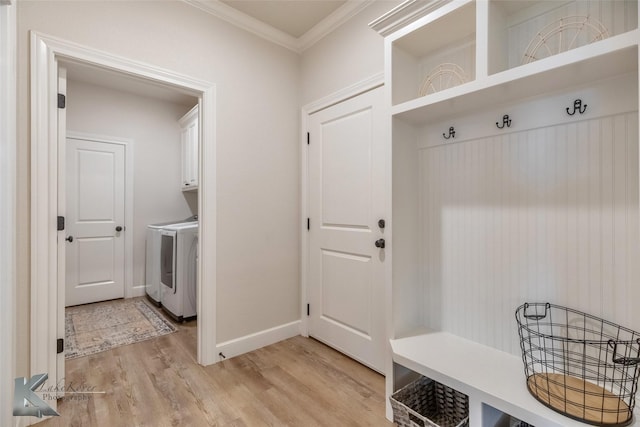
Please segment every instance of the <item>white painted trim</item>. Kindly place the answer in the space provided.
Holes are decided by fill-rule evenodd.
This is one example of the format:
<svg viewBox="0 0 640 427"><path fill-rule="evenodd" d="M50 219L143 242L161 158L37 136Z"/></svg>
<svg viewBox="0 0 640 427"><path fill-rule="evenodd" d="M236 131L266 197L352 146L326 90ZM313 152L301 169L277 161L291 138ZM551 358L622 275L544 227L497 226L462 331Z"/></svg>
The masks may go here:
<svg viewBox="0 0 640 427"><path fill-rule="evenodd" d="M380 72L349 86L303 106L302 110L308 114L312 114L322 110L338 103L354 97L383 85L384 83L384 73Z"/></svg>
<svg viewBox="0 0 640 427"><path fill-rule="evenodd" d="M216 197L216 166L215 85L167 70L36 32L31 32L31 226L31 319L30 332L31 354L31 373L47 372L52 383L57 379L51 374L56 370L55 333L57 318L55 314L55 287L57 272L56 258L57 170L56 118L57 112L57 61L61 59L85 63L145 79L193 96L199 97L201 125L200 151L201 157L200 184L208 190L199 192L199 216L201 221L199 245L200 257L208 261L199 264L198 278L199 310L198 341L198 362L205 365L216 362L216 301L215 297L216 277L215 271L217 218Z"/></svg>
<svg viewBox="0 0 640 427"><path fill-rule="evenodd" d="M296 38L263 22L256 19L218 0L182 0L186 3L221 19L265 39L295 52L299 53L298 43Z"/></svg>
<svg viewBox="0 0 640 427"><path fill-rule="evenodd" d="M308 231L306 226L309 215L309 193L308 147L307 140L308 124L310 115L371 90L384 85L384 73L379 73L303 106L301 110L301 132L300 139L302 147L300 152L301 166L300 180L301 184L301 243L300 286L301 308L300 335L308 337L308 320L306 308L308 303L309 243Z"/></svg>
<svg viewBox="0 0 640 427"><path fill-rule="evenodd" d="M125 298L130 298L141 297L146 295L145 289L146 289L145 285L134 285L130 290L130 294Z"/></svg>
<svg viewBox="0 0 640 427"><path fill-rule="evenodd" d="M199 259L207 262L199 262L198 275L198 331L197 356L199 364L208 365L218 362L216 349L217 299L216 295L217 291L217 180L216 121L216 89L215 85L211 85L202 92L199 101L199 154L198 179L199 185L198 198L199 232L198 247Z"/></svg>
<svg viewBox="0 0 640 427"><path fill-rule="evenodd" d="M422 0L407 0L401 4L385 14L371 22L369 26L380 34L385 37L399 29L405 27L410 24L448 3L453 0L431 0L429 3Z"/></svg>
<svg viewBox="0 0 640 427"><path fill-rule="evenodd" d="M347 2L321 21L300 37L297 40L298 52L303 52L307 49L355 16L374 2L374 0L348 0Z"/></svg>
<svg viewBox="0 0 640 427"><path fill-rule="evenodd" d="M91 141L110 144L123 145L125 152L125 220L124 224L125 230L124 236L125 240L125 257L124 277L125 281L124 294L124 298L130 298L144 295L144 285L142 285L142 293L135 290L136 287L133 282L133 255L134 201L134 165L135 147L134 140L130 139L80 132L66 130L66 138Z"/></svg>
<svg viewBox="0 0 640 427"><path fill-rule="evenodd" d="M0 310L0 342L8 344L0 354L0 395L12 398L0 398L0 425L10 426L14 423L13 410L13 389L15 374L15 351L16 347L15 334L15 298L16 282L15 278L16 182L16 110L17 102L16 95L17 77L16 73L17 27L16 6L9 1L3 1L0 5L0 91L1 95L0 100L0 233L3 237L0 241Z"/></svg>
<svg viewBox="0 0 640 427"><path fill-rule="evenodd" d="M376 0L349 0L301 36L297 38L287 33L248 15L218 0L181 0L186 3L256 35L266 40L286 48L297 53L301 53L372 4Z"/></svg>
<svg viewBox="0 0 640 427"><path fill-rule="evenodd" d="M309 131L309 117L310 113L303 107L301 111L301 124L300 128L301 132L300 139L301 144L300 155L300 165L301 170L300 179L301 212L300 231L301 241L300 248L301 252L300 263L300 310L300 320L300 334L305 337L308 337L308 317L307 313L308 295L309 255L309 231L307 228L307 219L310 215L308 192L309 183L308 170L308 157L309 145L307 142L307 134Z"/></svg>
<svg viewBox="0 0 640 427"><path fill-rule="evenodd" d="M42 39L31 37L31 211L30 226L31 230L30 255L31 304L30 309L30 374L48 373L51 384L57 384L57 359L55 346L57 335L57 236L56 226L57 206L57 117L57 62Z"/></svg>
<svg viewBox="0 0 640 427"><path fill-rule="evenodd" d="M217 347L218 355L218 361L226 359L252 351L278 342L299 335L300 320L289 323L265 330L238 338L220 343ZM224 359L220 354L221 352L224 356Z"/></svg>
<svg viewBox="0 0 640 427"><path fill-rule="evenodd" d="M205 81L180 74L139 61L115 55L53 36L43 34L31 30L32 37L44 44L45 51L54 55L56 59L69 60L97 66L101 68L152 81L173 89L185 94L197 97L206 92L213 84ZM32 56L36 56L33 52Z"/></svg>
<svg viewBox="0 0 640 427"><path fill-rule="evenodd" d="M393 239L394 226L393 207L393 122L390 112L387 116L388 123L386 128L388 143L387 173L388 195L387 206L388 226L387 230L392 249L393 249ZM386 262L385 293L385 301L387 336L390 339L396 339L393 314L394 310L393 275L393 250L387 254ZM385 85L386 86L384 104L385 108L389 108L392 104L392 85L391 81L392 75L392 64L390 60L393 46L391 41L386 37L384 40L384 55L385 59L384 63ZM385 388L385 396L389 396L395 391L394 386L394 372L391 347L386 354ZM386 417L389 421L393 421L393 409L389 400L387 397L385 407L385 413Z"/></svg>

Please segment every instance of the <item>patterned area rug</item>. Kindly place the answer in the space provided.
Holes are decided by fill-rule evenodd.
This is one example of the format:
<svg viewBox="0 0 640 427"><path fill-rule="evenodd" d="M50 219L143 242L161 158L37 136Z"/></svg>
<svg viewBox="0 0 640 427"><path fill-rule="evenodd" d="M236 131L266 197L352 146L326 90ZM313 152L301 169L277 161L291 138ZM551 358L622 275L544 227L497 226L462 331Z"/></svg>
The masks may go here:
<svg viewBox="0 0 640 427"><path fill-rule="evenodd" d="M65 359L71 359L89 355L171 333L178 329L153 308L148 305L144 297L122 300L118 300L65 308L65 327L66 331L65 348Z"/></svg>

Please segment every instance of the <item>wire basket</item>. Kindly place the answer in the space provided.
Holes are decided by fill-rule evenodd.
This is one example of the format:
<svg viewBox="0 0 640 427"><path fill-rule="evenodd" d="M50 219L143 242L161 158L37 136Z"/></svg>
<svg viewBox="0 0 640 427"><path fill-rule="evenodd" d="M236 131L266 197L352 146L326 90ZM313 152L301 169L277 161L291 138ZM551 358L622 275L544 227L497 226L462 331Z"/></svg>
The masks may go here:
<svg viewBox="0 0 640 427"><path fill-rule="evenodd" d="M640 370L640 333L579 311L547 303L526 303L517 308L515 315L517 321L528 391L539 401L550 408L574 419L597 426L626 426L632 422L635 398Z"/></svg>
<svg viewBox="0 0 640 427"><path fill-rule="evenodd" d="M469 427L469 418L468 396L451 388L426 377L420 377L394 393L390 397L390 401L393 411L395 423L400 427Z"/></svg>

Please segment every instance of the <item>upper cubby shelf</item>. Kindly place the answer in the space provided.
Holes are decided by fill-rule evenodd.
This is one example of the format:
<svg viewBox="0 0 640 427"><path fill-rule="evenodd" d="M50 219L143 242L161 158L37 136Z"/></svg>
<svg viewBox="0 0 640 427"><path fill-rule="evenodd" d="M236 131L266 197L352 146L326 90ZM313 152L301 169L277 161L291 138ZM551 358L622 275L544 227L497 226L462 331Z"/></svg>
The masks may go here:
<svg viewBox="0 0 640 427"><path fill-rule="evenodd" d="M391 112L393 116L411 124L425 124L460 114L504 104L571 87L576 87L638 70L638 40L640 36L637 29L633 31L603 41L588 47L584 47L550 58L543 59L526 65L504 71L444 92L412 100L392 107Z"/></svg>
<svg viewBox="0 0 640 427"><path fill-rule="evenodd" d="M638 70L638 46L640 38L638 27L638 0L552 0L533 1L525 0L437 0L437 5L396 31L386 34L386 51L389 56L392 115L413 124L433 122L444 117L529 97Z"/></svg>
<svg viewBox="0 0 640 427"><path fill-rule="evenodd" d="M493 74L566 52L636 29L638 25L638 0L609 0L537 1L490 0L488 4L488 73Z"/></svg>
<svg viewBox="0 0 640 427"><path fill-rule="evenodd" d="M476 14L475 1L466 1L457 8L455 3L447 5L427 17L428 23L392 41L393 75L393 105L432 94L473 81L475 77L475 64L476 47L475 32Z"/></svg>

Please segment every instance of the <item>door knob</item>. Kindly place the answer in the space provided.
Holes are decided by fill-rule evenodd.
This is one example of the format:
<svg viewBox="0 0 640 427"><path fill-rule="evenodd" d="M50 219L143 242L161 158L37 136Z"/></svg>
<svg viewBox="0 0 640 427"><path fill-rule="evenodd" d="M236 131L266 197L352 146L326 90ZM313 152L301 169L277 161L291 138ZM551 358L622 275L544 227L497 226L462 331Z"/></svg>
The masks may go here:
<svg viewBox="0 0 640 427"><path fill-rule="evenodd" d="M116 232L121 232L123 229L123 227L121 226L116 226L115 229Z"/></svg>
<svg viewBox="0 0 640 427"><path fill-rule="evenodd" d="M67 236L65 240L71 243L72 241L73 243L73 236Z"/></svg>
<svg viewBox="0 0 640 427"><path fill-rule="evenodd" d="M375 242L375 246L378 248L385 248L385 241L384 239L380 239Z"/></svg>
<svg viewBox="0 0 640 427"><path fill-rule="evenodd" d="M378 222L378 227L382 229L384 229L386 225L385 221L384 219L380 219Z"/></svg>

